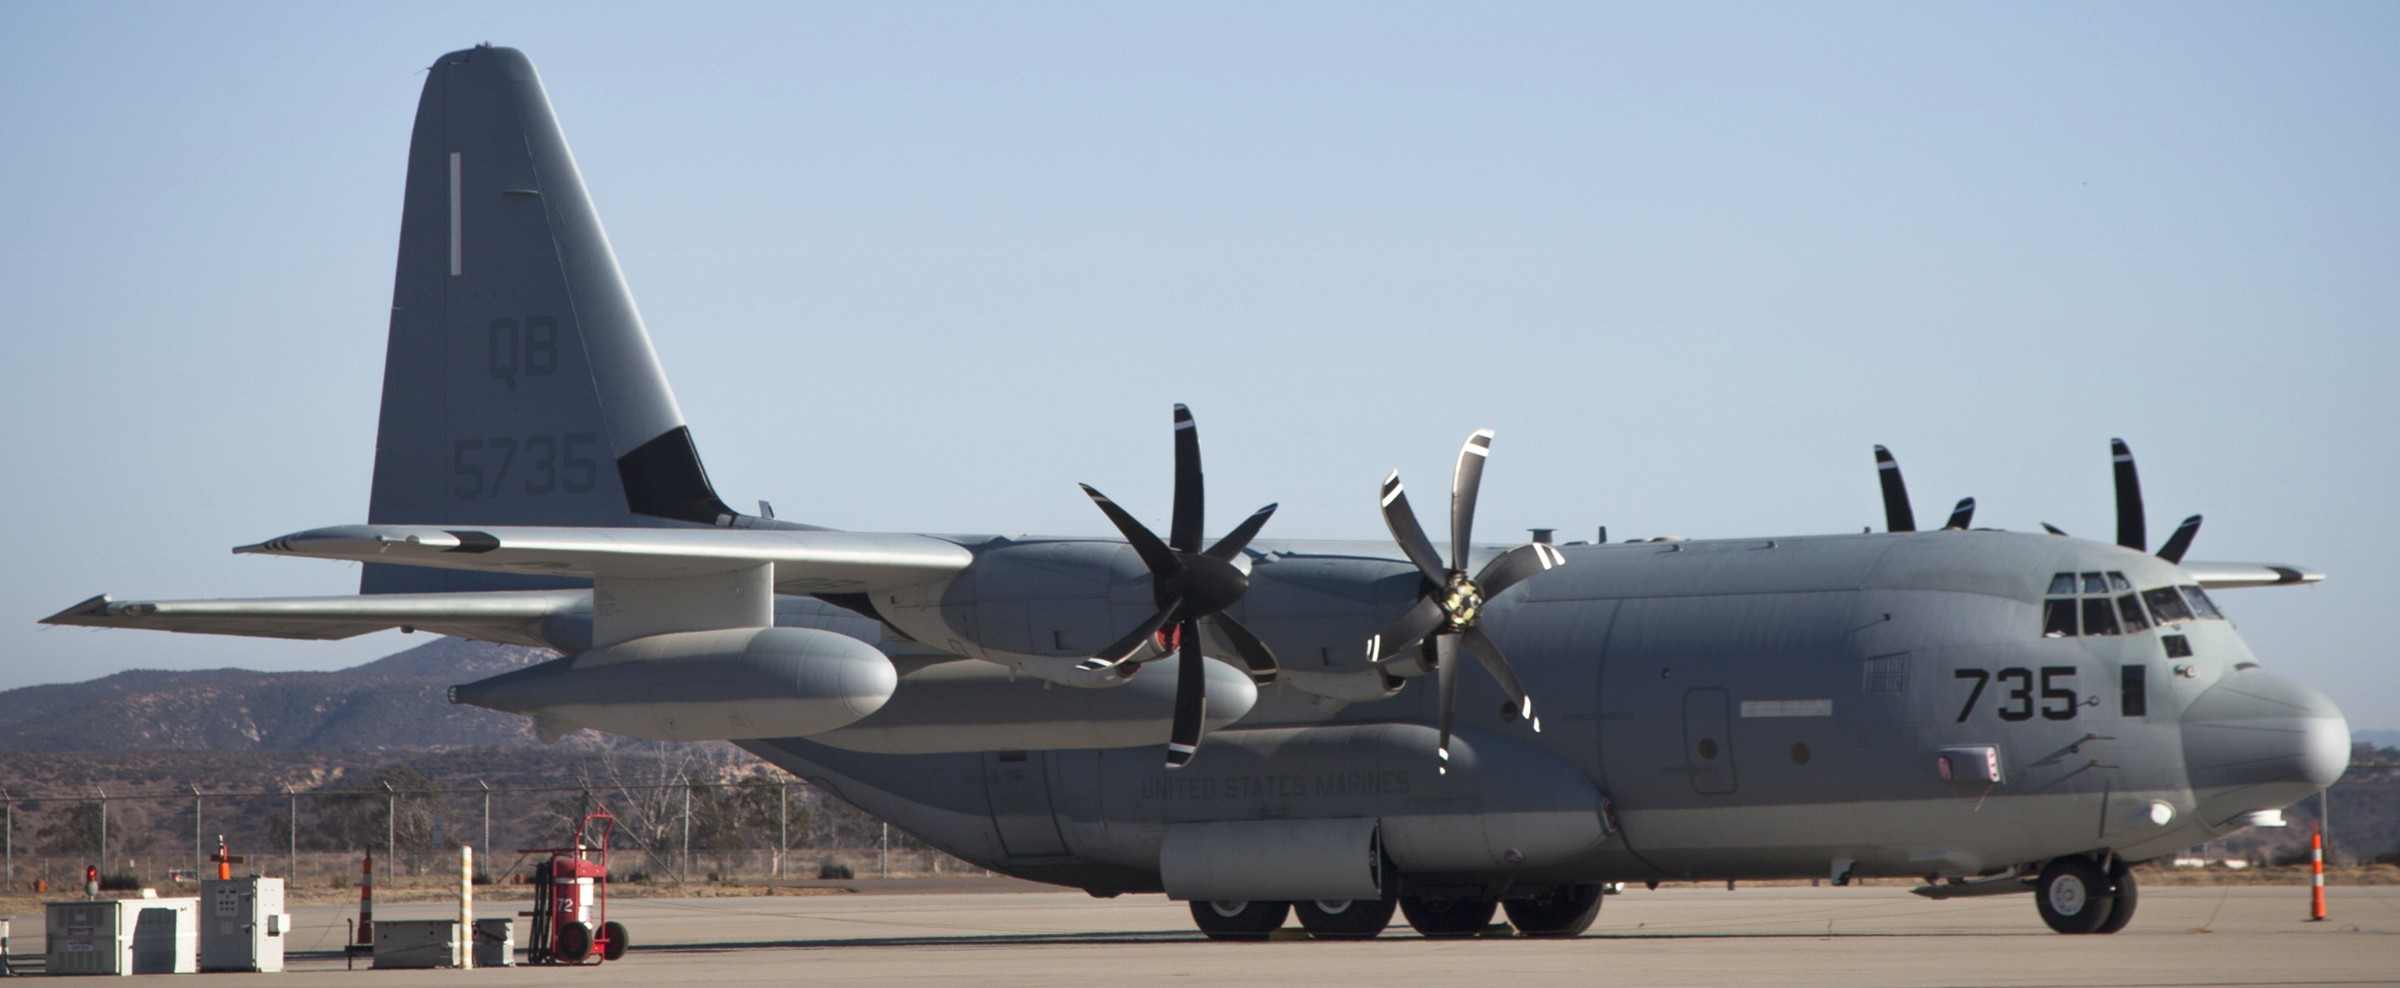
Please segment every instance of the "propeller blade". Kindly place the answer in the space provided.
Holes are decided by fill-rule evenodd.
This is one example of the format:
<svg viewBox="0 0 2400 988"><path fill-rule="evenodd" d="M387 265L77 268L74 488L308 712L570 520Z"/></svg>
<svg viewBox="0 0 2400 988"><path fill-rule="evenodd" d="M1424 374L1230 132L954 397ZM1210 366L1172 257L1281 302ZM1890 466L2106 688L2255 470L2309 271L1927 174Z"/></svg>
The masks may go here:
<svg viewBox="0 0 2400 988"><path fill-rule="evenodd" d="M1387 526L1404 552L1433 586L1440 587L1448 581L1449 571L1442 563L1437 551L1422 529L1408 502L1398 475L1394 470L1383 483L1381 500L1382 510Z"/></svg>
<svg viewBox="0 0 2400 988"><path fill-rule="evenodd" d="M1484 599L1489 601L1526 578L1564 564L1563 553L1554 546L1543 543L1528 543L1513 548L1489 561L1474 578L1475 584L1481 588Z"/></svg>
<svg viewBox="0 0 2400 988"><path fill-rule="evenodd" d="M2128 445L2120 438L2111 439L2117 519L2117 545L2142 552L2146 546L2146 519L2136 464Z"/></svg>
<svg viewBox="0 0 2400 988"><path fill-rule="evenodd" d="M1945 530L1965 530L1970 527L1976 508L1975 498L1969 497L1959 500L1945 526Z"/></svg>
<svg viewBox="0 0 2400 988"><path fill-rule="evenodd" d="M2184 520L2155 555L2171 563L2179 563L2188 550L2202 523L2202 515L2193 515Z"/></svg>
<svg viewBox="0 0 2400 988"><path fill-rule="evenodd" d="M1462 446L1454 472L1451 524L1453 551L1450 558L1454 567L1464 569L1471 544L1471 533L1481 478L1494 432L1488 428L1473 432Z"/></svg>
<svg viewBox="0 0 2400 988"><path fill-rule="evenodd" d="M1197 621L1185 620L1180 626L1181 645L1174 711L1166 757L1166 768L1180 769L1192 760L1200 743L1205 709L1205 669Z"/></svg>
<svg viewBox="0 0 2400 988"><path fill-rule="evenodd" d="M1159 629L1169 622L1182 605L1180 597L1170 600L1140 626L1098 652L1082 664L1084 668L1095 669L1114 667L1125 662L1155 636Z"/></svg>
<svg viewBox="0 0 2400 988"><path fill-rule="evenodd" d="M1279 506L1271 503L1255 512L1232 531L1208 548L1204 554L1228 562L1238 555L1257 534Z"/></svg>
<svg viewBox="0 0 2400 988"><path fill-rule="evenodd" d="M1514 674L1512 668L1496 642L1473 624L1461 629L1459 636L1469 651L1473 653L1516 707L1520 716L1526 719L1535 732L1540 732L1540 720L1534 715L1531 701Z"/></svg>
<svg viewBox="0 0 2400 988"><path fill-rule="evenodd" d="M1431 597L1421 596L1413 607L1385 631L1369 642L1370 662L1380 662L1383 656L1397 657L1435 632L1446 622L1447 618L1438 601Z"/></svg>
<svg viewBox="0 0 2400 988"><path fill-rule="evenodd" d="M2041 527L2048 533L2055 536L2065 537L2069 534L2061 529L2047 522L2041 522Z"/></svg>
<svg viewBox="0 0 2400 988"><path fill-rule="evenodd" d="M1179 403L1174 406L1175 474L1171 522L1168 544L1181 552L1199 552L1204 520L1204 489L1199 448L1195 422L1187 407Z"/></svg>
<svg viewBox="0 0 2400 988"><path fill-rule="evenodd" d="M1148 529L1108 497L1087 484L1079 485L1112 522L1135 550L1156 580L1180 574L1182 567L1174 553Z"/></svg>
<svg viewBox="0 0 2400 988"><path fill-rule="evenodd" d="M1458 657L1455 636L1443 635L1432 639L1436 652L1436 667L1439 701L1438 715L1439 739L1437 748L1438 774L1446 774L1449 755L1449 744L1452 733L1456 690Z"/></svg>
<svg viewBox="0 0 2400 988"><path fill-rule="evenodd" d="M1889 532L1913 532L1915 528L1913 513L1900 470L1896 460L1887 448L1877 444L1874 449Z"/></svg>
<svg viewBox="0 0 2400 988"><path fill-rule="evenodd" d="M1210 618L1217 628L1232 644L1256 684L1263 686L1273 683L1278 675L1279 663L1269 647L1252 632L1229 615L1219 612Z"/></svg>

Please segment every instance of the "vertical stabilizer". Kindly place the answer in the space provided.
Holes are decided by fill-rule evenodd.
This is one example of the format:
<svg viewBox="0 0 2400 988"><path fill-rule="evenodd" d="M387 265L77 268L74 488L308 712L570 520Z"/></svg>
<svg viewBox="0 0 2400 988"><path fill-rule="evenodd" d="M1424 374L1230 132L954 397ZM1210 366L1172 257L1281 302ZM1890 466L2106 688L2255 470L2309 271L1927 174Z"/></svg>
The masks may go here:
<svg viewBox="0 0 2400 988"><path fill-rule="evenodd" d="M513 48L480 47L446 54L429 70L410 147L369 521L373 523L601 526L731 524L737 520L708 482L685 424L532 63ZM489 576L369 565L361 587L367 593L499 587Z"/></svg>

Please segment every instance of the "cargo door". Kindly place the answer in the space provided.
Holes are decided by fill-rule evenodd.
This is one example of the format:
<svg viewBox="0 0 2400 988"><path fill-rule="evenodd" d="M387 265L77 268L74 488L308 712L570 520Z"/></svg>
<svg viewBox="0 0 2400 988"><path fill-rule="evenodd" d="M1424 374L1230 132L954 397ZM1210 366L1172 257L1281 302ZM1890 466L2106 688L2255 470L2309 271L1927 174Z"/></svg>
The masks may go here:
<svg viewBox="0 0 2400 988"><path fill-rule="evenodd" d="M1687 690L1684 705L1684 749L1693 789L1702 794L1730 794L1736 790L1736 777L1730 733L1729 698L1726 690L1713 688Z"/></svg>
<svg viewBox="0 0 2400 988"><path fill-rule="evenodd" d="M984 752L983 757L989 803L995 828L1005 851L1011 857L1057 856L1067 854L1051 801L1046 771L1047 753L1003 752Z"/></svg>

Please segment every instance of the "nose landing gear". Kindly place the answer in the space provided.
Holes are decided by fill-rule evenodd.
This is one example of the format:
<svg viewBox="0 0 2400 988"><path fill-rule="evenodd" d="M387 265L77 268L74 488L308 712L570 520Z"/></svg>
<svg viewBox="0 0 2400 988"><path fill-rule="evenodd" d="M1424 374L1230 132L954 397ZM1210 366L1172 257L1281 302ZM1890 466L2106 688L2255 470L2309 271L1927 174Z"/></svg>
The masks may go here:
<svg viewBox="0 0 2400 988"><path fill-rule="evenodd" d="M2116 933L2130 923L2137 900L2137 885L2128 865L2120 859L2112 859L2106 867L2084 856L2067 856L2052 860L2042 871L2035 885L2036 906L2045 924L2061 934Z"/></svg>

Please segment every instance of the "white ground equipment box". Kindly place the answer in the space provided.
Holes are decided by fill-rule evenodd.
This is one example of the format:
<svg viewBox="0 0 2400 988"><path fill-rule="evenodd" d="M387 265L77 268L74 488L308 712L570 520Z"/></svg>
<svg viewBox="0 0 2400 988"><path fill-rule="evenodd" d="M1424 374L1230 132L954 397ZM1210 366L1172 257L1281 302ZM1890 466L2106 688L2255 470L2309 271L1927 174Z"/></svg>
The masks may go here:
<svg viewBox="0 0 2400 988"><path fill-rule="evenodd" d="M252 876L232 879L208 879L201 881L199 969L203 971L240 971L272 973L283 971L286 939L290 928L290 916L284 912L284 879Z"/></svg>
<svg viewBox="0 0 2400 988"><path fill-rule="evenodd" d="M375 924L372 967L379 969L461 967L459 925L456 919L435 920L378 920Z"/></svg>
<svg viewBox="0 0 2400 988"><path fill-rule="evenodd" d="M51 974L83 974L112 975L194 973L198 968L198 898L137 898L133 899L46 902L46 971Z"/></svg>
<svg viewBox="0 0 2400 988"><path fill-rule="evenodd" d="M509 917L476 919L473 952L474 965L478 968L515 966L514 920Z"/></svg>

